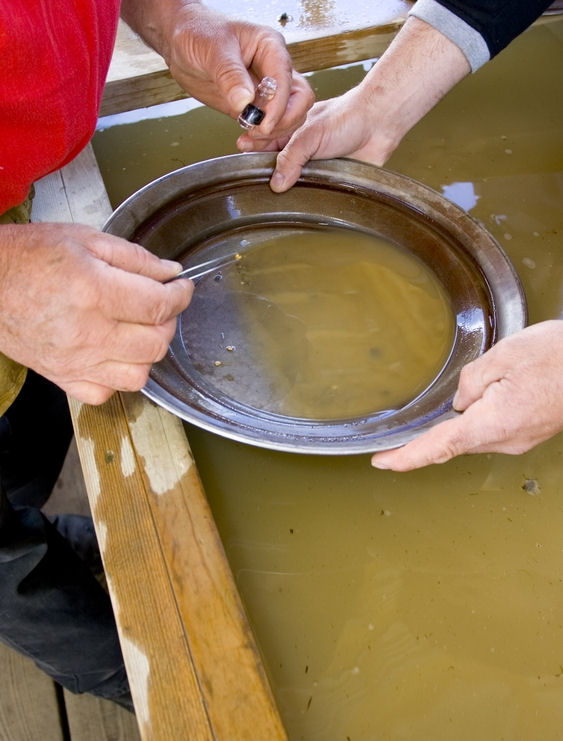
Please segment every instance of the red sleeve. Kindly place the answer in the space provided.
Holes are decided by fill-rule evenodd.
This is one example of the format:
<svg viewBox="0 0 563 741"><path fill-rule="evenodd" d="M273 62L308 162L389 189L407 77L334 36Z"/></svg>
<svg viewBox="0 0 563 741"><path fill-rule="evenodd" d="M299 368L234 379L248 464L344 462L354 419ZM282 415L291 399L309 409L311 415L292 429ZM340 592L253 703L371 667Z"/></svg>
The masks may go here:
<svg viewBox="0 0 563 741"><path fill-rule="evenodd" d="M37 179L61 167L72 159L87 143L94 132L104 83L113 50L119 12L119 0L0 0L0 57L2 64L0 75L0 213L23 201L32 183Z"/></svg>

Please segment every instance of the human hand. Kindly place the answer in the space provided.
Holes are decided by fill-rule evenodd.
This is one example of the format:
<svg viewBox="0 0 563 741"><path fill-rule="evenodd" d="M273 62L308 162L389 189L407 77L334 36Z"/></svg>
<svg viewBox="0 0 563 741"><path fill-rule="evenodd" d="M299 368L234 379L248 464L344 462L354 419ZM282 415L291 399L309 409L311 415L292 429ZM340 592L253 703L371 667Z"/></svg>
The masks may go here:
<svg viewBox="0 0 563 741"><path fill-rule="evenodd" d="M372 119L367 113L362 86L357 86L339 97L316 103L310 111L304 124L293 135L278 154L275 169L269 185L276 192L282 192L289 189L299 178L303 166L310 160L346 156L380 165L384 164L398 143L395 138L393 128L387 132L382 128L375 127ZM283 141L277 143L284 145Z"/></svg>
<svg viewBox="0 0 563 741"><path fill-rule="evenodd" d="M434 463L443 463L460 454L493 452L513 454L524 453L563 429L563 320L552 320L533 325L500 341L483 355L463 368L460 376L458 390L454 398L454 408L463 413L455 418L442 422L401 448L374 454L371 463L377 468L407 471Z"/></svg>
<svg viewBox="0 0 563 741"><path fill-rule="evenodd" d="M305 124L294 133L288 142L278 142L282 147L270 185L274 191L281 192L290 188L297 180L305 163L310 159L347 156L379 165L383 165L410 129L456 84L470 71L469 63L457 45L432 27L416 18L409 17L391 44L358 86L341 96L315 105L308 114Z"/></svg>
<svg viewBox="0 0 563 741"><path fill-rule="evenodd" d="M314 95L304 77L295 72L282 35L272 28L232 19L199 3L182 0L169 0L159 5L160 15L152 23L160 29L158 34L148 32L143 18L137 18L139 4L128 1L124 5L123 15L165 59L173 76L183 89L202 102L236 119L247 104L253 101L257 84L265 76L273 77L277 83L277 92L266 107L267 114L261 125L251 132L240 136L242 148L251 149L253 139L259 137L270 139L285 138L303 122L307 111L313 103Z"/></svg>
<svg viewBox="0 0 563 741"><path fill-rule="evenodd" d="M82 225L66 224L31 224L0 227L0 291L2 298L0 317L0 351L49 379L80 401L96 404L106 401L115 390L136 391L145 385L152 364L163 358L175 331L177 315L189 305L193 289L191 281L179 280L163 285L163 281L175 275L182 268L178 263L159 259L140 246Z"/></svg>

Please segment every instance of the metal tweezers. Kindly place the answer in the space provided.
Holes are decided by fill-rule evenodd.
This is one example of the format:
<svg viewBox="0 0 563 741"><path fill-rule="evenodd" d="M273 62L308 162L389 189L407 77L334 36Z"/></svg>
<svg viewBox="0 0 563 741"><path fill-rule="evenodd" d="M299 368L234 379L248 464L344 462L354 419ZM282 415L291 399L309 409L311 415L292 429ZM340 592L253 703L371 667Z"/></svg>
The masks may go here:
<svg viewBox="0 0 563 741"><path fill-rule="evenodd" d="M186 268L171 278L163 282L167 283L182 278L188 278L192 280L196 280L207 274L217 270L235 262L241 259L241 255L239 253L235 253L209 260Z"/></svg>

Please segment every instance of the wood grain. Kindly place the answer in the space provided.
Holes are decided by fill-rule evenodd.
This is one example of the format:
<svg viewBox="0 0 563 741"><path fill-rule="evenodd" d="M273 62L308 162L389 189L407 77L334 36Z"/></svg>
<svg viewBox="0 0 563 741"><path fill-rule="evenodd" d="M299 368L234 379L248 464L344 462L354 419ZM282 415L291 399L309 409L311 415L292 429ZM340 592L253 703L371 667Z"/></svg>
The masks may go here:
<svg viewBox="0 0 563 741"><path fill-rule="evenodd" d="M59 716L59 712L54 683L47 675L39 671L32 660L17 653L0 643L0 665L2 669L2 690L0 694L0 741L62 741L63 737Z"/></svg>
<svg viewBox="0 0 563 741"><path fill-rule="evenodd" d="M102 101L100 115L104 116L181 99L188 96L172 78L163 59L143 43L125 24L121 24L115 50ZM287 45L296 69L302 73L355 62L380 56L405 21L406 9L405 14L386 23L352 30L324 35L319 31L307 34L304 38L291 42Z"/></svg>
<svg viewBox="0 0 563 741"><path fill-rule="evenodd" d="M111 701L88 695L76 695L64 690L64 699L68 725L72 741L139 741L140 737L135 716Z"/></svg>
<svg viewBox="0 0 563 741"><path fill-rule="evenodd" d="M131 439L120 398L116 395L102 407L87 407L71 401L78 447L120 637L142 739L192 739L196 741L214 738L201 693L161 547L160 538L152 515L149 496ZM153 444L157 450L163 443L155 438Z"/></svg>
<svg viewBox="0 0 563 741"><path fill-rule="evenodd" d="M233 741L256 738L281 741L287 738L271 693L266 675L199 479L183 426L176 417L157 407L140 394L115 394L104 406L89 407L70 399L77 446L108 582L142 739L156 741L176 739ZM112 211L90 146L72 164L37 184L33 221L77 221L99 227Z"/></svg>

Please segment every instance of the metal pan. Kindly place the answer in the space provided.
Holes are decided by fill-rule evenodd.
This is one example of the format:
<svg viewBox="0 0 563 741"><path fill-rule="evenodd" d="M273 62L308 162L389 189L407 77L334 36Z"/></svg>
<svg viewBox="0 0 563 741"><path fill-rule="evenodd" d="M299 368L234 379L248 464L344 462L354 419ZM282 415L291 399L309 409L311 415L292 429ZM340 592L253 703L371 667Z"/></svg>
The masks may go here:
<svg viewBox="0 0 563 741"><path fill-rule="evenodd" d="M242 254L273 235L296 235L306 230L345 229L382 238L411 253L429 267L449 297L455 326L447 359L427 386L395 409L374 409L358 416L318 419L297 413L283 414L275 404L277 390L256 365L256 354L249 352L247 365L238 365L239 383L230 386L225 375L204 369L200 358L212 359L232 335L252 349L253 337L247 335L237 306L221 281L222 274L206 276L198 285L191 305L178 322L178 330L165 359L154 366L143 392L158 404L191 423L231 439L271 449L318 454L352 454L386 449L401 445L438 422L455 415L451 405L461 368L503 337L526 326L526 302L517 273L501 247L479 222L435 191L403 175L350 160L315 161L306 166L298 183L285 194L274 194L267 185L275 163L272 153L230 155L192 165L170 173L144 187L123 203L107 221L104 230L139 243L160 256L180 260L186 267L234 251Z"/></svg>

